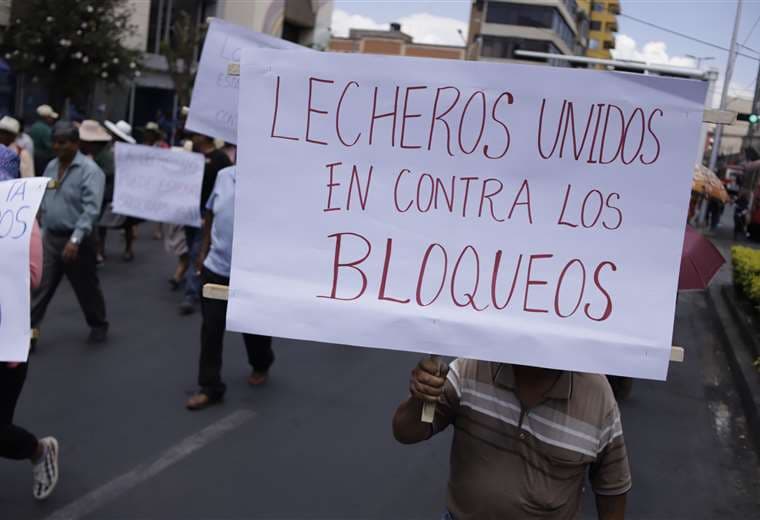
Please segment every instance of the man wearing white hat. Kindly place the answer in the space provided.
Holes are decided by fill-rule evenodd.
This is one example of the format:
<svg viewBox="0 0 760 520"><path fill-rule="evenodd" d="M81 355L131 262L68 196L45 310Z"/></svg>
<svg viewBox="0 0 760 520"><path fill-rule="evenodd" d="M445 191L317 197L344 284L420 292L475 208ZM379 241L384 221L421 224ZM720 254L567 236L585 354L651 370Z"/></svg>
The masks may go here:
<svg viewBox="0 0 760 520"><path fill-rule="evenodd" d="M132 128L130 124L125 121L121 120L116 123L109 121L104 122L105 127L118 139L129 144L136 144L136 140L132 136Z"/></svg>
<svg viewBox="0 0 760 520"><path fill-rule="evenodd" d="M82 152L92 158L105 174L105 187L101 212L101 224L98 231L98 244L97 261L99 266L105 259L105 241L108 229L102 224L102 219L107 212L111 212L111 204L113 200L115 177L115 163L112 143L113 139L111 134L95 120L84 120L79 127L80 147ZM133 259L131 229L125 229L125 236L126 246L123 258L128 261ZM120 226L124 225L125 219L120 219ZM113 220L114 215L108 214L109 219Z"/></svg>
<svg viewBox="0 0 760 520"><path fill-rule="evenodd" d="M52 127L59 116L49 105L44 104L37 107L37 114L39 118L29 129L28 133L34 143L34 158L35 170L38 172L43 172L49 161L53 159L54 155L52 148Z"/></svg>
<svg viewBox="0 0 760 520"><path fill-rule="evenodd" d="M5 116L0 119L0 143L15 152L20 157L20 174L22 178L34 177L35 173L34 160L29 152L16 142L20 131L20 122L11 116Z"/></svg>

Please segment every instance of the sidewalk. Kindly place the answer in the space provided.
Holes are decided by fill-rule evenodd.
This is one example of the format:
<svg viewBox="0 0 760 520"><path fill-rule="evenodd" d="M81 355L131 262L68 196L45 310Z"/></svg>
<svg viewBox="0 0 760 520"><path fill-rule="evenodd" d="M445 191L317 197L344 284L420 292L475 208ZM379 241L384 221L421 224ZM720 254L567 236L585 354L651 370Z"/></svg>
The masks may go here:
<svg viewBox="0 0 760 520"><path fill-rule="evenodd" d="M756 448L760 453L760 375L753 365L760 352L760 324L751 308L735 295L733 285L731 259L731 247L736 244L760 250L760 244L742 236L734 240L733 225L733 207L727 206L718 228L714 232L701 230L720 251L726 261L714 278L706 293L707 298L720 331L721 340L747 420L748 426Z"/></svg>

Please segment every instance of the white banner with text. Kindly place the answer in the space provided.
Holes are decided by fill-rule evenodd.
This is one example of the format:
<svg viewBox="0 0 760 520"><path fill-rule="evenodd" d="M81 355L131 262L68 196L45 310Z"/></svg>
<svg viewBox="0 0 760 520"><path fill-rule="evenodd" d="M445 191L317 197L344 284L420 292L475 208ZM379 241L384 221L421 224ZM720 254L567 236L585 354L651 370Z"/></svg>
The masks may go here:
<svg viewBox="0 0 760 520"><path fill-rule="evenodd" d="M665 379L670 355L678 275L696 144L707 90L704 82L636 74L512 64L249 49L242 54L240 111L239 126L239 158L228 326L231 330L317 341L422 352L561 369Z"/></svg>
<svg viewBox="0 0 760 520"><path fill-rule="evenodd" d="M0 257L2 261L0 272L0 362L27 362L31 337L30 318L30 239L38 210L50 179L41 177L27 179L9 180L0 182Z"/></svg>
<svg viewBox="0 0 760 520"><path fill-rule="evenodd" d="M115 144L115 178L113 204L114 213L161 222L200 227L201 223L200 202L205 160L203 154L119 142Z"/></svg>

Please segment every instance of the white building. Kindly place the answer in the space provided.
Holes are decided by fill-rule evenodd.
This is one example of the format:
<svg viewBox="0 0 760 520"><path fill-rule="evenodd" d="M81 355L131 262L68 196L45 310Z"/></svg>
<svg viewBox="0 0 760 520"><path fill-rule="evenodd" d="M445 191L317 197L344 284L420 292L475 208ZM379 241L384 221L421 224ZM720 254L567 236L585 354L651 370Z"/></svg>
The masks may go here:
<svg viewBox="0 0 760 520"><path fill-rule="evenodd" d="M128 47L146 52L141 76L118 92L99 91L96 104L104 105L106 115L112 118L129 120L133 125L140 126L151 120L155 120L159 110L168 117L176 115L178 109L173 82L169 74L166 59L161 53L161 43L171 41L171 28L182 10L190 15L196 24L200 25L210 17L217 17L232 23L318 49L325 49L329 42L329 32L334 0L127 0L136 31L125 43Z"/></svg>

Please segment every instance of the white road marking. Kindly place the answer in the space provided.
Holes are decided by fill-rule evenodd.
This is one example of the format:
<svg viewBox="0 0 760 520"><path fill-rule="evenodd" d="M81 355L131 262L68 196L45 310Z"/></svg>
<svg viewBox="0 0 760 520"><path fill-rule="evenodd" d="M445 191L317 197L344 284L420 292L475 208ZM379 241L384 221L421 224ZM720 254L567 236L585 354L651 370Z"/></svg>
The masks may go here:
<svg viewBox="0 0 760 520"><path fill-rule="evenodd" d="M237 428L252 418L256 414L249 410L240 410L225 417L177 443L162 454L154 462L142 464L83 496L51 514L45 520L77 520L97 510L106 504L114 500L128 491L151 478L227 433Z"/></svg>

